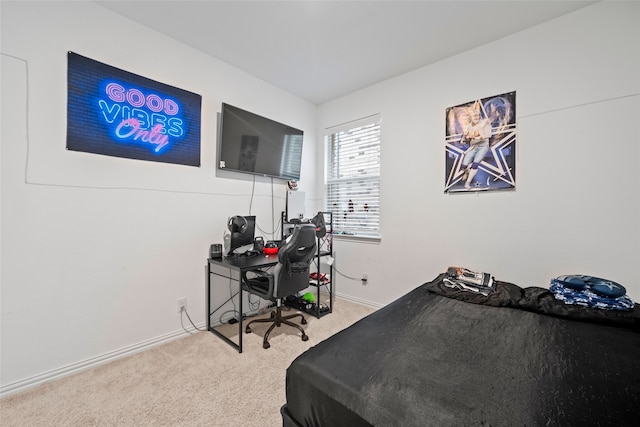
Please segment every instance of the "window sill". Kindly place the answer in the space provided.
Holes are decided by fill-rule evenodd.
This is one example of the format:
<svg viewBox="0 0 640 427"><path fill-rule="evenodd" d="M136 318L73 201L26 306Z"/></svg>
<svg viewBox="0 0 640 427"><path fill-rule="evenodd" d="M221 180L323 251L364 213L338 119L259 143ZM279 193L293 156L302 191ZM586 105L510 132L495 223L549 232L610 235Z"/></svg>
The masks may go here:
<svg viewBox="0 0 640 427"><path fill-rule="evenodd" d="M355 242L360 242L370 244L377 244L381 243L381 237L367 236L362 236L346 234L334 234L332 235L335 240L339 240Z"/></svg>

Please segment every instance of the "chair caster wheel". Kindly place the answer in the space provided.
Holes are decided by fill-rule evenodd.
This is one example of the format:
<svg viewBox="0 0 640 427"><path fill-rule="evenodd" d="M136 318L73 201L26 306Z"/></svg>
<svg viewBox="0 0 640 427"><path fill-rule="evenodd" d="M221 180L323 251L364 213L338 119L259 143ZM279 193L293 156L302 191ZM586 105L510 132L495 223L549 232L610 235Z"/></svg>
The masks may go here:
<svg viewBox="0 0 640 427"><path fill-rule="evenodd" d="M266 349L270 348L270 344L268 342L264 342L263 344L263 348Z"/></svg>
<svg viewBox="0 0 640 427"><path fill-rule="evenodd" d="M248 334L252 332L250 327L248 325L245 329L245 333Z"/></svg>
<svg viewBox="0 0 640 427"><path fill-rule="evenodd" d="M302 341L306 341L308 340L308 336L305 334L306 335L302 335Z"/></svg>
<svg viewBox="0 0 640 427"><path fill-rule="evenodd" d="M301 321L301 324L307 324L307 322L305 318L303 317Z"/></svg>

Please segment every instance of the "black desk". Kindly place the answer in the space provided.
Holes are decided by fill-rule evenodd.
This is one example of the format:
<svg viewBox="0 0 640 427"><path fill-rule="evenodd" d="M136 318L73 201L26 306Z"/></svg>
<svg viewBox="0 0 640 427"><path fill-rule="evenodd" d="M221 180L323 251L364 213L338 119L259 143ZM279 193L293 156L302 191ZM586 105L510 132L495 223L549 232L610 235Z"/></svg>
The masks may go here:
<svg viewBox="0 0 640 427"><path fill-rule="evenodd" d="M278 255L259 255L251 256L240 256L218 259L209 258L207 264L207 287L206 291L207 305L207 330L216 335L238 350L240 354L242 351L243 319L242 292L244 288L242 285L242 273L256 269L267 269L274 266L278 263ZM237 294L239 301L239 314L238 324L239 338L237 343L216 330L211 325L211 316L228 302L236 296ZM222 278L225 282L232 281L236 281L238 286L237 291L228 300L213 311L211 311L211 280L212 276Z"/></svg>

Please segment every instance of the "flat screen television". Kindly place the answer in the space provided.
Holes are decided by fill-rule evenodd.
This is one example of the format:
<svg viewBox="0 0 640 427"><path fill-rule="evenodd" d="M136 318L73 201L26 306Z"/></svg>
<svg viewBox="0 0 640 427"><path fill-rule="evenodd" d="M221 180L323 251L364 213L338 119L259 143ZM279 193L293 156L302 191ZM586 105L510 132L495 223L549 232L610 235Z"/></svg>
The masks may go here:
<svg viewBox="0 0 640 427"><path fill-rule="evenodd" d="M303 131L250 112L223 102L222 106L218 148L218 169L272 177L288 180L300 180L303 139Z"/></svg>

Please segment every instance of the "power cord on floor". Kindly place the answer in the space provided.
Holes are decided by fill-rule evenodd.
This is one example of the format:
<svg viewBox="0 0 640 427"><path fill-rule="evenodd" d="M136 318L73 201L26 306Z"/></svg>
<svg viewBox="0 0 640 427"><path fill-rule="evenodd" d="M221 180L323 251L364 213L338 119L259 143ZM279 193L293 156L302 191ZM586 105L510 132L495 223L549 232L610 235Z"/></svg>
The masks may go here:
<svg viewBox="0 0 640 427"><path fill-rule="evenodd" d="M195 330L200 331L205 333L206 329L200 329L194 324L187 311L185 308L182 308L181 313L181 320L181 325L183 329L184 330L190 334L192 334L192 332L186 328L185 327L183 323L183 318L182 314L184 313Z"/></svg>
<svg viewBox="0 0 640 427"><path fill-rule="evenodd" d="M334 264L333 268L335 272L341 276L346 278L348 279L360 281L362 279L360 278L352 277L345 274L339 271L335 265Z"/></svg>
<svg viewBox="0 0 640 427"><path fill-rule="evenodd" d="M250 303L250 305L257 304L257 306L252 309L253 313L246 313L242 316L243 320L253 317L263 315L269 312L276 307L275 303L270 302L269 304L263 307L260 307L260 299L258 299L257 303ZM232 310L228 310L222 313L219 318L219 324L229 323L230 324L237 323L239 315L239 312L234 309ZM183 318L182 313L184 313L195 330L205 332L208 330L198 328L193 322L185 308L182 308L181 313L181 323L182 329L191 334L193 333L190 330L186 329L183 322ZM222 318L229 313L233 313L232 317L225 321L224 322Z"/></svg>

